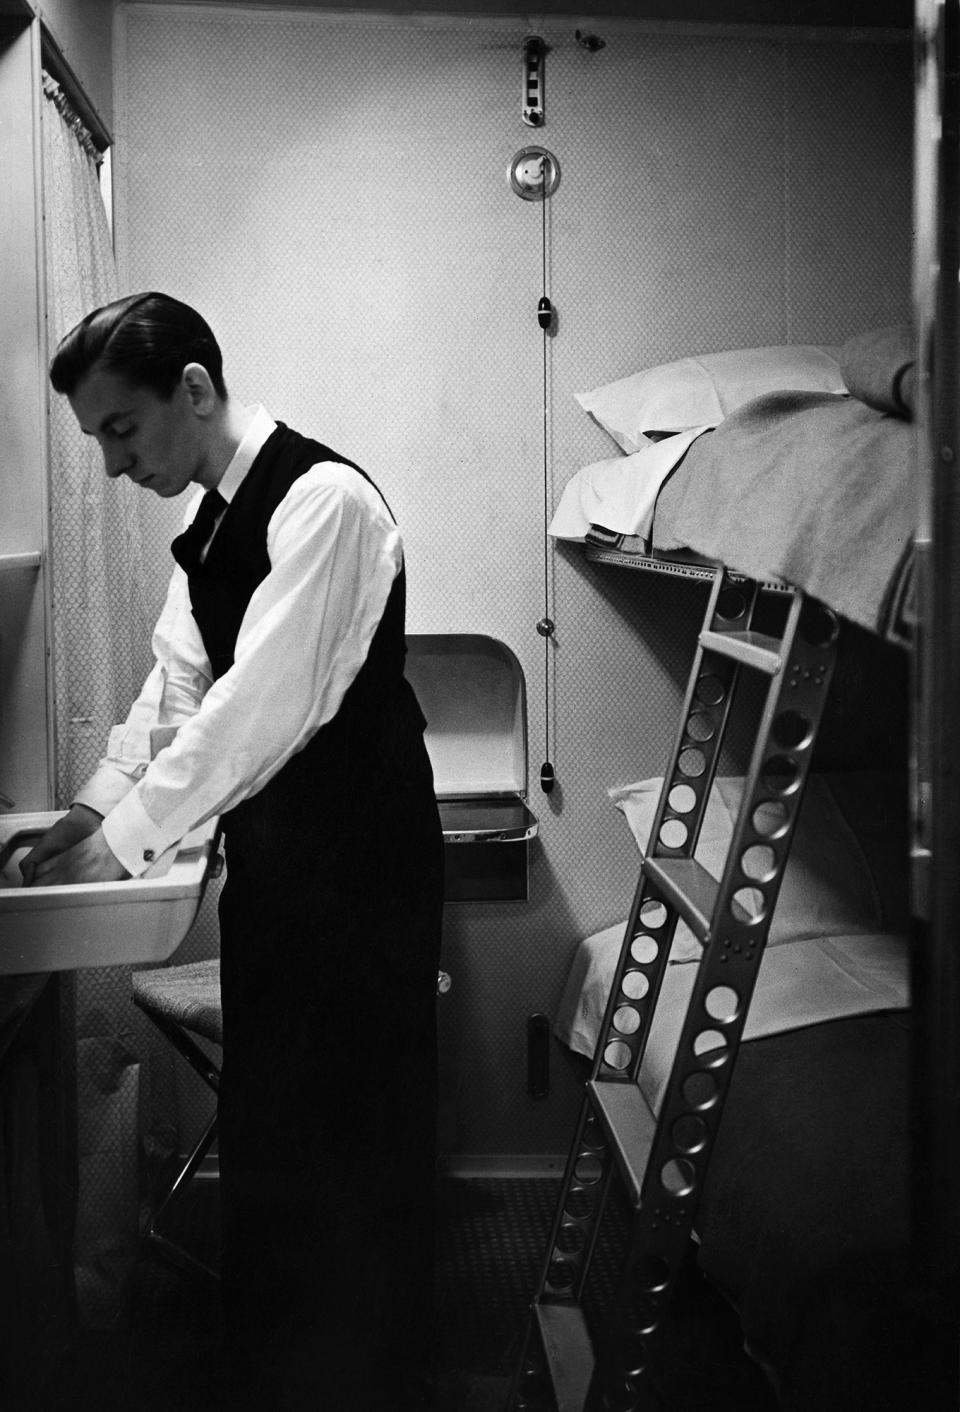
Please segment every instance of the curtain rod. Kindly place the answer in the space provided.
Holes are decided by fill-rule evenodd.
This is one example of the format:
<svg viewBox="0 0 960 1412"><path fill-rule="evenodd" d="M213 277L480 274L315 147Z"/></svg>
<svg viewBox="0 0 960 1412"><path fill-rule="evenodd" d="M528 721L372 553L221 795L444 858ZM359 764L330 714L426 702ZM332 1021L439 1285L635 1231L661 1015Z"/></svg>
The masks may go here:
<svg viewBox="0 0 960 1412"><path fill-rule="evenodd" d="M94 144L101 153L113 145L112 136L86 94L80 81L45 24L41 23L41 62L63 91L64 95L89 133Z"/></svg>
<svg viewBox="0 0 960 1412"><path fill-rule="evenodd" d="M83 150L99 164L103 155L85 124L76 111L61 85L44 66L41 76L43 93L53 104L76 138Z"/></svg>

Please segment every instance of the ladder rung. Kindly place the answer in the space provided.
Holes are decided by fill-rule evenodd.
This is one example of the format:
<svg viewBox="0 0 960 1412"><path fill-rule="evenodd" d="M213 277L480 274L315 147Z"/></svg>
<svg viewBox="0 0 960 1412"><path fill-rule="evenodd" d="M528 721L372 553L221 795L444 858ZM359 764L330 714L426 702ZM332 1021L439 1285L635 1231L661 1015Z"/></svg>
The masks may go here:
<svg viewBox="0 0 960 1412"><path fill-rule="evenodd" d="M642 1188L648 1159L656 1131L656 1121L637 1083L630 1081L612 1081L590 1080L586 1086L606 1132L619 1158L619 1164L631 1200L635 1208L639 1208Z"/></svg>
<svg viewBox="0 0 960 1412"><path fill-rule="evenodd" d="M668 904L673 906L693 932L698 941L704 943L708 936L718 888L718 881L693 858L656 858L646 857L643 866L644 872L659 888Z"/></svg>
<svg viewBox="0 0 960 1412"><path fill-rule="evenodd" d="M582 1412L594 1369L594 1351L582 1309L571 1300L557 1303L539 1303L535 1310L558 1412Z"/></svg>
<svg viewBox="0 0 960 1412"><path fill-rule="evenodd" d="M779 639L755 632L740 632L722 633L707 629L700 633L699 640L701 647L772 676L780 672L783 663L782 644Z"/></svg>

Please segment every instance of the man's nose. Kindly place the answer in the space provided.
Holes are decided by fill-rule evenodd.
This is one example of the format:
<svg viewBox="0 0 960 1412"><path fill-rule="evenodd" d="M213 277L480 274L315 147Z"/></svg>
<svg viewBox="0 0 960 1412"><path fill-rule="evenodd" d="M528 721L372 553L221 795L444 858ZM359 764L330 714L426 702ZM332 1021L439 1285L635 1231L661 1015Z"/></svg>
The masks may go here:
<svg viewBox="0 0 960 1412"><path fill-rule="evenodd" d="M105 446L102 449L106 474L111 479L116 479L130 468L132 458L121 448Z"/></svg>

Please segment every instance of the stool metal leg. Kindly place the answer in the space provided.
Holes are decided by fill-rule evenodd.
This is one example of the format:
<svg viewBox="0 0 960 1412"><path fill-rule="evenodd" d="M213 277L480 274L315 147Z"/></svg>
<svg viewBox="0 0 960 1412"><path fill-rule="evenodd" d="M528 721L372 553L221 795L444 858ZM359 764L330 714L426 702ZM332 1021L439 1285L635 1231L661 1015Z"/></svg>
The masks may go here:
<svg viewBox="0 0 960 1412"><path fill-rule="evenodd" d="M144 1240L150 1248L180 1269L219 1282L218 1272L195 1257L164 1235L160 1228L163 1219L177 1203L205 1157L217 1135L218 1119L215 1113L189 1155L185 1164L152 1217L144 1234ZM165 1016L140 1005L142 1010L215 1093L219 1093L219 1070L202 1048L189 1037L180 1025Z"/></svg>
<svg viewBox="0 0 960 1412"><path fill-rule="evenodd" d="M215 1281L219 1280L218 1272L186 1251L163 1235L159 1228L161 1221L170 1208L176 1204L179 1196L192 1179L216 1137L218 1124L217 1115L213 1116L166 1196L152 1217L143 1237L154 1250L179 1267L193 1273L202 1275Z"/></svg>

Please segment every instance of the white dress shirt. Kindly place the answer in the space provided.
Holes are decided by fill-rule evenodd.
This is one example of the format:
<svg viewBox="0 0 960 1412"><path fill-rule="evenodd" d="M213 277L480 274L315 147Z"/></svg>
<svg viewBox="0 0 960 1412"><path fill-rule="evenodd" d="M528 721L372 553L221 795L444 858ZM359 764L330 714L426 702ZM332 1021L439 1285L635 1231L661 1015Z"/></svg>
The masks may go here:
<svg viewBox="0 0 960 1412"><path fill-rule="evenodd" d="M105 815L102 828L109 847L131 875L138 876L191 829L259 791L335 712L364 662L403 558L400 534L378 493L362 475L339 462L317 463L297 479L268 522L267 539L271 570L253 593L238 634L234 664L216 683L191 608L186 573L176 566L152 640L155 664L125 722L111 730L105 758L75 800ZM259 407L217 489L229 504L277 424ZM155 726L180 726L176 739L150 763L150 731ZM183 523L191 522L202 495L192 499Z"/></svg>

